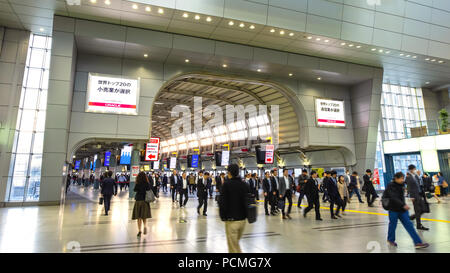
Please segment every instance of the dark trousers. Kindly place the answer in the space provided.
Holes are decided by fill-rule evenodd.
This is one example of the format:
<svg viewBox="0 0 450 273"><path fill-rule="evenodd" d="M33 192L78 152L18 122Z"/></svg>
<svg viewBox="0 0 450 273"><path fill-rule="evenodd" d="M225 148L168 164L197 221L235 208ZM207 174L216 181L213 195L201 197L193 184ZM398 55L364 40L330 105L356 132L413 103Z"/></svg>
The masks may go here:
<svg viewBox="0 0 450 273"><path fill-rule="evenodd" d="M413 202L414 212L415 214L411 217L414 217L416 221L416 225L417 227L421 227L422 226L421 222L422 208L422 202L421 198L415 198Z"/></svg>
<svg viewBox="0 0 450 273"><path fill-rule="evenodd" d="M305 195L305 192L304 191L300 191L300 196L299 194L298 202L297 206L300 207L303 199Z"/></svg>
<svg viewBox="0 0 450 273"><path fill-rule="evenodd" d="M210 198L214 197L213 196L213 186L212 185L208 187L208 190Z"/></svg>
<svg viewBox="0 0 450 273"><path fill-rule="evenodd" d="M108 214L109 209L110 211L110 206L112 195L110 194L106 194L108 195L103 195L104 201L105 214Z"/></svg>
<svg viewBox="0 0 450 273"><path fill-rule="evenodd" d="M375 191L368 191L367 193L366 191L366 196L368 205L371 206L374 202L377 196L377 195Z"/></svg>
<svg viewBox="0 0 450 273"><path fill-rule="evenodd" d="M167 184L163 184L162 187L163 192L167 192Z"/></svg>
<svg viewBox="0 0 450 273"><path fill-rule="evenodd" d="M323 193L322 201L325 202L330 201L330 200L327 190L324 190L324 195Z"/></svg>
<svg viewBox="0 0 450 273"><path fill-rule="evenodd" d="M171 187L170 190L172 198L172 201L175 202L176 200L176 191L175 187Z"/></svg>
<svg viewBox="0 0 450 273"><path fill-rule="evenodd" d="M337 206L336 205L336 210L335 214L338 215L339 215L340 210L344 211L347 199L346 198L344 202L341 198L339 198L334 201L334 202Z"/></svg>
<svg viewBox="0 0 450 273"><path fill-rule="evenodd" d="M321 218L320 213L320 205L319 198L310 198L312 199L311 201L309 197L308 200L308 206L305 210L304 212L305 216L314 206L315 210L316 219L320 219Z"/></svg>
<svg viewBox="0 0 450 273"><path fill-rule="evenodd" d="M194 190L194 184L189 184L189 193L192 194L193 194Z"/></svg>
<svg viewBox="0 0 450 273"><path fill-rule="evenodd" d="M180 206L185 206L189 198L188 197L188 190L187 188L185 189L180 189L179 194L180 192L180 203L179 201ZM183 201L183 195L185 197L184 204Z"/></svg>
<svg viewBox="0 0 450 273"><path fill-rule="evenodd" d="M264 198L264 203L265 213L268 214L269 212L268 207L270 204L270 212L273 212L274 210L273 200L273 196L272 193L268 192L269 193L264 193L268 195L265 195Z"/></svg>
<svg viewBox="0 0 450 273"><path fill-rule="evenodd" d="M349 199L350 198L352 198L353 194L356 194L358 198L359 202L363 202L361 198L361 196L358 188L356 187L354 187L350 193Z"/></svg>
<svg viewBox="0 0 450 273"><path fill-rule="evenodd" d="M200 210L203 205L203 214L205 214L207 213L208 197L207 193L204 194L199 196L198 198L199 204L197 208L198 212Z"/></svg>
<svg viewBox="0 0 450 273"><path fill-rule="evenodd" d="M286 197L287 199L289 204L288 207L287 214L289 215L291 211L292 205L292 191L290 190L286 190L284 197L283 195L283 200L284 204L286 201ZM283 217L286 213L285 212L285 207L286 207L285 205L282 211L282 212Z"/></svg>

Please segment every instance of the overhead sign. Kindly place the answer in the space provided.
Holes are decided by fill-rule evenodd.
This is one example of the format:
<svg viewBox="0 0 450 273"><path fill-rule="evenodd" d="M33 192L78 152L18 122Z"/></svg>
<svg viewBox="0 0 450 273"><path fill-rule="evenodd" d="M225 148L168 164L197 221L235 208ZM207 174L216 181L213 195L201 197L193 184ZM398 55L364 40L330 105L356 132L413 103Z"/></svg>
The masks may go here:
<svg viewBox="0 0 450 273"><path fill-rule="evenodd" d="M191 166L189 167L194 168L198 168L199 159L199 155L197 154L193 154L192 157L191 162Z"/></svg>
<svg viewBox="0 0 450 273"><path fill-rule="evenodd" d="M152 169L157 170L159 170L160 166L159 168L159 161L155 161L154 160Z"/></svg>
<svg viewBox="0 0 450 273"><path fill-rule="evenodd" d="M138 166L132 166L131 171L132 177L137 177L140 171L140 167Z"/></svg>
<svg viewBox="0 0 450 273"><path fill-rule="evenodd" d="M74 168L75 170L79 170L80 168L81 160L77 160L75 163L75 167Z"/></svg>
<svg viewBox="0 0 450 273"><path fill-rule="evenodd" d="M124 146L124 147L121 151L120 164L123 165L129 165L131 162L131 160L132 146Z"/></svg>
<svg viewBox="0 0 450 273"><path fill-rule="evenodd" d="M316 120L317 126L332 127L346 127L345 116L344 105L344 101L340 100L336 100L319 98L315 98Z"/></svg>
<svg viewBox="0 0 450 273"><path fill-rule="evenodd" d="M374 170L373 180L373 184L381 185L380 184L380 179L379 170L380 169L376 168Z"/></svg>
<svg viewBox="0 0 450 273"><path fill-rule="evenodd" d="M176 169L177 158L175 157L170 157L170 169Z"/></svg>
<svg viewBox="0 0 450 273"><path fill-rule="evenodd" d="M139 92L140 82L140 78L130 78L126 77L105 75L93 73L89 73L86 106L86 112L105 113L117 114L134 115L138 115Z"/></svg>
<svg viewBox="0 0 450 273"><path fill-rule="evenodd" d="M270 144L271 145L266 145L265 159L265 163L268 164L273 164L274 162L274 145Z"/></svg>
<svg viewBox="0 0 450 273"><path fill-rule="evenodd" d="M221 166L227 166L229 165L229 161L230 151L226 150L224 150L223 152L222 150Z"/></svg>
<svg viewBox="0 0 450 273"><path fill-rule="evenodd" d="M159 160L158 155L159 157L159 149L160 139L158 138L150 138L150 142L148 142L146 146L145 161L155 161Z"/></svg>
<svg viewBox="0 0 450 273"><path fill-rule="evenodd" d="M110 151L106 151L105 153L104 166L110 166L110 161L111 153Z"/></svg>

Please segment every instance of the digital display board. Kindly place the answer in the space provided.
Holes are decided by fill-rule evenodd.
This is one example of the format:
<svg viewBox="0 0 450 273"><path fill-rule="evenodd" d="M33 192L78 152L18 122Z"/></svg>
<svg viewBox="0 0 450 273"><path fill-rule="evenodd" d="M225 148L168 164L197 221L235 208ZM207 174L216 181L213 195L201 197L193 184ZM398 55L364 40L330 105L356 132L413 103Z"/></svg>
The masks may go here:
<svg viewBox="0 0 450 273"><path fill-rule="evenodd" d="M75 170L79 170L80 169L81 161L82 160L77 160L75 163L75 168L74 166Z"/></svg>
<svg viewBox="0 0 450 273"><path fill-rule="evenodd" d="M119 76L106 75L94 73L89 73L88 82L88 87L86 99L86 112L103 113L134 115L138 115L138 113L140 78L131 78Z"/></svg>
<svg viewBox="0 0 450 273"><path fill-rule="evenodd" d="M105 166L110 166L110 161L111 153L112 152L109 151L105 152L104 165Z"/></svg>
<svg viewBox="0 0 450 273"><path fill-rule="evenodd" d="M170 169L176 169L177 159L176 157L170 157Z"/></svg>
<svg viewBox="0 0 450 273"><path fill-rule="evenodd" d="M153 165L152 169L157 170L159 170L160 166L159 165L159 161L155 161L151 163L153 164Z"/></svg>
<svg viewBox="0 0 450 273"><path fill-rule="evenodd" d="M229 159L230 151L226 150L224 151L222 151L221 166L228 166L229 164Z"/></svg>
<svg viewBox="0 0 450 273"><path fill-rule="evenodd" d="M198 168L199 160L199 155L197 154L193 154L191 160L191 166L189 167L194 168Z"/></svg>
<svg viewBox="0 0 450 273"><path fill-rule="evenodd" d="M316 122L318 127L340 127L344 128L346 126L344 105L344 101L340 100L336 100L321 98L315 98Z"/></svg>
<svg viewBox="0 0 450 273"><path fill-rule="evenodd" d="M120 164L123 165L129 165L131 162L131 160L132 146L124 146L124 147L121 151Z"/></svg>

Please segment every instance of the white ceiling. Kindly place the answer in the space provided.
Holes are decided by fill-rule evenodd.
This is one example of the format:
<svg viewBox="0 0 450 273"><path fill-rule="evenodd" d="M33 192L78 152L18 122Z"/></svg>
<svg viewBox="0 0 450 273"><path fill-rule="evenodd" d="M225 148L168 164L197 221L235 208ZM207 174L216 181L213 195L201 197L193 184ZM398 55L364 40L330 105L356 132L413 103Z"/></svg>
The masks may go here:
<svg viewBox="0 0 450 273"><path fill-rule="evenodd" d="M372 51L373 46L323 37L312 36L312 39L307 39L310 34L286 30L284 35L279 34L279 29L275 28L275 32L270 32L272 26L254 24L254 29L249 29L250 23L242 22L245 26L240 28L240 21L235 21L233 26L228 25L229 19L211 16L211 21L207 23L205 15L199 14L200 20L194 20L194 14L189 14L188 18L183 17L183 11L164 8L164 14L157 13L159 7L150 6L151 12L145 11L145 5L139 4L137 11L132 8L133 2L121 0L110 0L111 4L107 6L103 0L97 0L97 4L93 4L88 0L81 0L81 6L68 6L64 0L0 0L0 25L14 28L27 29L37 33L51 33L52 29L53 14L87 19L124 25L176 33L261 47L309 55L384 68L384 81L396 84L425 87L435 87L450 83L450 61L446 60L442 64L438 64L439 58L434 62L424 60L429 56L419 55L382 48L383 52ZM342 46L342 41L347 44ZM351 43L354 47L348 47ZM320 41L315 40L320 37ZM387 55L386 51L391 51ZM292 32L293 36L288 35ZM357 49L358 44L361 48Z"/></svg>

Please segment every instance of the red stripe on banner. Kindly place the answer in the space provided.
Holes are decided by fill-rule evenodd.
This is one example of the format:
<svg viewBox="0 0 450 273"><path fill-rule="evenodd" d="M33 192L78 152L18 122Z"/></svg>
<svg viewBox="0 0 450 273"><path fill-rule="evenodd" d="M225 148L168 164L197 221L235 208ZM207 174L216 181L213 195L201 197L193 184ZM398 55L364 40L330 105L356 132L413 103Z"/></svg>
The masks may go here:
<svg viewBox="0 0 450 273"><path fill-rule="evenodd" d="M131 108L136 109L136 105L119 104L111 103L92 102L91 102L89 102L89 105L92 106L108 107L119 108Z"/></svg>
<svg viewBox="0 0 450 273"><path fill-rule="evenodd" d="M343 124L346 122L342 120L338 120L324 119L318 119L318 122L330 123L334 123Z"/></svg>

